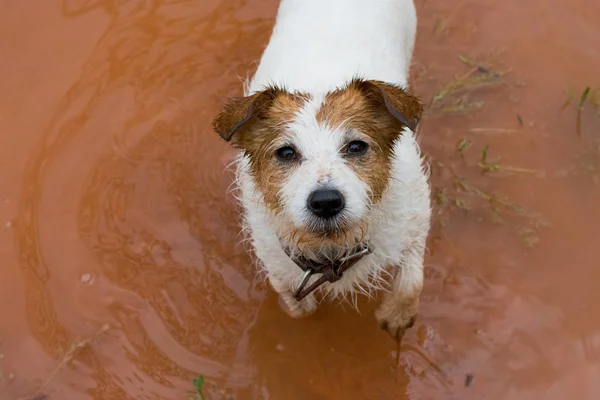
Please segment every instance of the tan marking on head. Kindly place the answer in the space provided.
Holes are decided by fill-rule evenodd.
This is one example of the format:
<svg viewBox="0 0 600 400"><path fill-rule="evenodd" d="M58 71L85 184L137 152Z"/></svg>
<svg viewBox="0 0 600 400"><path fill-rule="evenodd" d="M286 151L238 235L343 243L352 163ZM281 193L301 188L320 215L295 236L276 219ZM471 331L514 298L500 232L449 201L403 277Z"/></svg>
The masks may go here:
<svg viewBox="0 0 600 400"><path fill-rule="evenodd" d="M280 88L270 88L243 98L230 99L213 122L214 129L224 139L231 142L233 146L244 151L250 158L250 168L258 189L262 192L266 203L272 211L277 212L281 209L280 204L279 193L286 178L294 168L294 164L290 162L283 163L277 159L275 155L277 140L284 133L286 124L291 122L311 96L303 93L290 93Z"/></svg>
<svg viewBox="0 0 600 400"><path fill-rule="evenodd" d="M422 113L422 106L417 98L398 86L376 81L364 81L356 79L343 88L327 94L323 103L316 116L318 123L326 125L333 129L340 128L349 131L349 140L362 140L368 143L369 149L364 155L348 157L348 165L371 189L371 198L374 203L379 201L388 185L390 176L394 142L401 134L405 126L414 131Z"/></svg>

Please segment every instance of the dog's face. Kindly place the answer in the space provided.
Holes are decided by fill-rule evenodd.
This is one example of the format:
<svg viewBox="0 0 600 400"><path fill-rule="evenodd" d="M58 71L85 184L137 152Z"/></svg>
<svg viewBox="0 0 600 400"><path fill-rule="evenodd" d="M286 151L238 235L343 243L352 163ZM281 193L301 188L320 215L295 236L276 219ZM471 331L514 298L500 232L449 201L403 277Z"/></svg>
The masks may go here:
<svg viewBox="0 0 600 400"><path fill-rule="evenodd" d="M284 235L295 243L328 239L345 245L357 240L366 233L369 211L383 196L390 180L394 144L405 128L415 129L422 111L420 102L402 88L376 81L354 80L345 87L321 96L313 96L302 93L291 93L279 88L270 88L247 97L230 100L213 122L214 129L235 147L243 151L249 159L250 171L257 189L261 192L266 205L279 220Z"/></svg>

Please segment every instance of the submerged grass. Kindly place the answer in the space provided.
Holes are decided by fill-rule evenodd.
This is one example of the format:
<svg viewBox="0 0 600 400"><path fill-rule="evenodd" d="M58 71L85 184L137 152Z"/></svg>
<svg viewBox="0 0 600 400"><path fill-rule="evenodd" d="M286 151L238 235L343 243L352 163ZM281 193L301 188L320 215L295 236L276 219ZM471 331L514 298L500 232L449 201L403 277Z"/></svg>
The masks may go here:
<svg viewBox="0 0 600 400"><path fill-rule="evenodd" d="M67 352L62 357L50 373L44 380L41 385L39 385L34 394L24 397L19 398L18 400L42 400L50 397L45 392L45 390L49 384L63 367L72 360L85 348L89 346L91 342L101 335L107 332L110 328L110 324L104 324L95 334L88 338L79 340L72 343Z"/></svg>
<svg viewBox="0 0 600 400"><path fill-rule="evenodd" d="M481 172L484 174L490 172L498 172L508 174L526 174L534 176L539 178L543 178L547 175L545 170L537 169L533 169L514 166L501 164L499 159L494 161L489 161L488 154L489 146L485 146L482 151L481 161L476 164L481 168Z"/></svg>
<svg viewBox="0 0 600 400"><path fill-rule="evenodd" d="M582 120L585 110L590 109L600 118L600 87L593 89L589 86L587 86L578 94L570 87L567 93L567 98L559 110L563 111L570 105L574 105L576 113L575 122L575 130L578 136L583 141L583 148L579 153L575 155L573 165L563 170L557 171L556 175L560 177L572 176L589 178L596 184L600 182L600 132L582 132Z"/></svg>
<svg viewBox="0 0 600 400"><path fill-rule="evenodd" d="M497 57L499 52L492 54L486 58L479 61L464 55L458 55L458 59L470 69L465 73L456 75L434 94L430 102L430 109L439 113L447 113L466 112L482 108L485 104L483 100L473 97L476 92L483 89L503 85L507 83L505 78L510 71L495 72L490 70L488 66L493 59Z"/></svg>
<svg viewBox="0 0 600 400"><path fill-rule="evenodd" d="M189 400L205 400L203 393L203 391L205 380L204 376L198 376L192 380L194 388L194 389L191 393L194 395L191 397L189 397Z"/></svg>
<svg viewBox="0 0 600 400"><path fill-rule="evenodd" d="M576 109L583 111L586 105L593 109L600 115L600 87L594 88L590 86L586 86L579 94L571 87L568 88L567 93L567 98L560 108L561 111L566 109L570 105L575 105Z"/></svg>
<svg viewBox="0 0 600 400"><path fill-rule="evenodd" d="M546 171L503 164L500 158L491 159L489 149L489 145L485 145L476 161L468 158L472 154L474 143L471 137L464 136L456 143L456 150L460 157L460 162L432 160L432 170L437 169L441 175L446 175L448 179L439 179L434 187L434 200L437 205L439 220L443 228L451 218L466 214L477 215L481 221L487 216L492 223L511 227L521 240L528 246L532 246L539 241L538 234L542 228L549 226L549 222L538 213L507 197L488 189L486 177L492 175L512 176L517 175L525 175L541 178L547 177ZM434 118L457 112L465 113L485 107L484 97L477 94L510 84L506 78L510 71L494 72L491 67L495 59L500 55L501 50L478 59L461 54L457 57L468 69L465 73L455 75L438 89L431 98L429 112ZM469 133L483 133L510 134L517 131L513 129L479 127L468 129ZM443 157L447 160L453 157Z"/></svg>
<svg viewBox="0 0 600 400"><path fill-rule="evenodd" d="M440 224L444 227L448 220L458 214L485 212L493 223L512 226L515 232L527 246L532 246L539 241L539 232L550 224L542 215L507 197L489 190L485 177L495 175L507 177L518 175L526 175L537 178L546 178L548 175L546 170L519 167L502 163L501 157L491 158L489 145L484 146L477 161L469 161L467 154L472 154L474 143L471 137L464 136L456 143L456 150L460 157L461 162L432 162L432 169L445 170L451 178L442 181L434 191L434 200L437 204ZM439 116L448 112L473 110L485 106L482 99L474 99L471 95L481 88L492 88L507 82L503 79L506 73L494 73L484 66L486 62L479 62L460 54L459 59L471 69L467 73L455 76L441 87L430 100L431 111ZM575 132L582 139L583 149L574 157L575 161L573 165L556 173L558 177L577 176L589 178L595 183L600 182L600 132L582 132L582 118L590 109L600 117L600 88L593 89L589 85L578 92L570 90L566 101L561 107L561 111L572 105L575 111ZM469 133L513 134L516 129L478 127L469 129ZM523 126L523 118L518 114L519 125Z"/></svg>
<svg viewBox="0 0 600 400"><path fill-rule="evenodd" d="M192 380L192 382L194 389L189 391L191 395L187 400L206 400L206 396L207 390L211 398L217 397L226 400L234 400L235 397L230 390L225 390L217 388L213 383L208 389L206 386L206 381L204 375L199 375Z"/></svg>
<svg viewBox="0 0 600 400"><path fill-rule="evenodd" d="M434 35L440 35L446 32L450 23L455 16L458 12L464 5L465 1L464 0L458 2L454 8L446 17L439 20L434 29Z"/></svg>
<svg viewBox="0 0 600 400"><path fill-rule="evenodd" d="M444 227L449 219L454 215L455 210L459 210L463 213L479 213L483 212L489 217L489 221L495 224L512 225L515 232L529 248L539 241L538 234L541 229L550 225L548 221L540 214L523 205L495 192L491 192L471 182L457 172L455 166L447 165L439 161L435 167L448 171L451 176L451 186L443 186L434 190L434 199L438 207L438 213L440 217L440 224ZM509 224L509 218L513 223Z"/></svg>
<svg viewBox="0 0 600 400"><path fill-rule="evenodd" d="M589 179L595 184L600 183L600 139L593 139L588 142L580 152L574 156L574 164L569 167L556 172L556 176L561 178L570 177L579 177Z"/></svg>

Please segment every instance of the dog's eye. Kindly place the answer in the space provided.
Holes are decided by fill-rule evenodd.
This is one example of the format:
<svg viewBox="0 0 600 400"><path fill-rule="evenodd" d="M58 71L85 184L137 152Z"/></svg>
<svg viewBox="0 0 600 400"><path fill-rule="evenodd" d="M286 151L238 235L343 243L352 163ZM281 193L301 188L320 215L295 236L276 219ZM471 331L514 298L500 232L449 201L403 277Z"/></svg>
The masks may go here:
<svg viewBox="0 0 600 400"><path fill-rule="evenodd" d="M297 157L296 151L291 147L290 146L287 146L280 148L276 151L276 155L280 160L285 161L291 161L296 159Z"/></svg>
<svg viewBox="0 0 600 400"><path fill-rule="evenodd" d="M367 143L361 141L355 140L357 141L352 141L348 144L346 152L350 155L361 155L365 153L368 147Z"/></svg>

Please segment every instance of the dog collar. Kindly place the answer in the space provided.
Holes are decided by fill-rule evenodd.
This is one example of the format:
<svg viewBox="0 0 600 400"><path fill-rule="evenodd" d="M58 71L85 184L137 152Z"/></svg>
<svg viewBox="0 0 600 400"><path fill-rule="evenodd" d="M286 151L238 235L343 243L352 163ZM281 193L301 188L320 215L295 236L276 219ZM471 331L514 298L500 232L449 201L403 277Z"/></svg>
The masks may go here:
<svg viewBox="0 0 600 400"><path fill-rule="evenodd" d="M335 260L329 260L317 261L306 258L303 254L295 256L290 254L289 248L284 247L284 251L295 264L305 272L301 281L294 294L294 298L299 301L314 291L320 286L326 282L335 282L342 278L344 272L354 265L365 256L372 252L371 248L366 244L361 244L348 252L343 256ZM313 274L321 274L323 275L309 286L305 288L310 278Z"/></svg>

